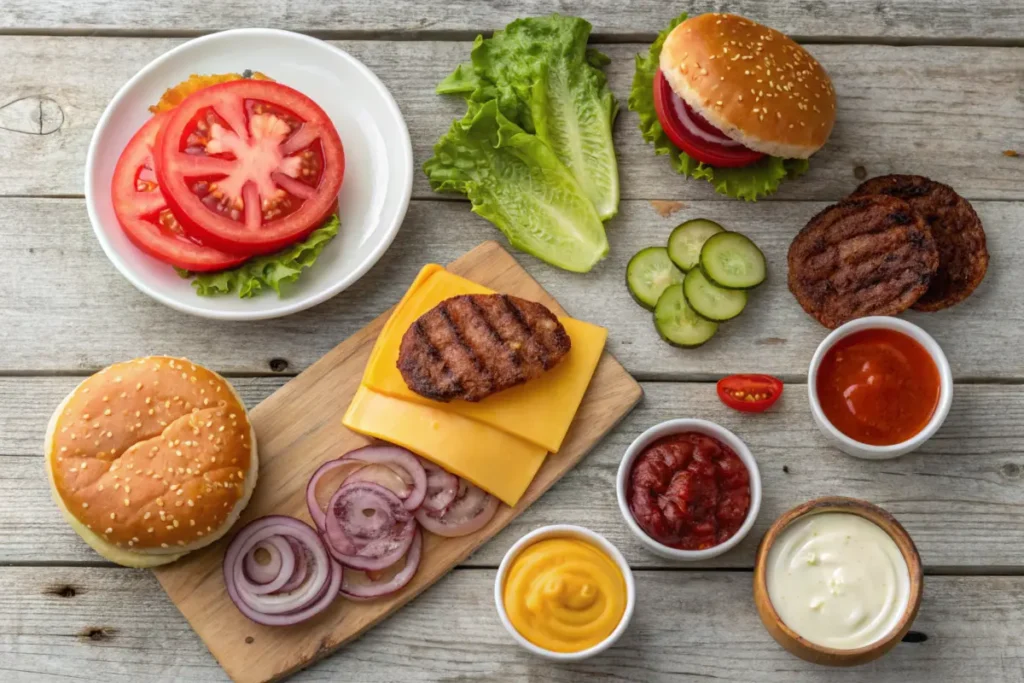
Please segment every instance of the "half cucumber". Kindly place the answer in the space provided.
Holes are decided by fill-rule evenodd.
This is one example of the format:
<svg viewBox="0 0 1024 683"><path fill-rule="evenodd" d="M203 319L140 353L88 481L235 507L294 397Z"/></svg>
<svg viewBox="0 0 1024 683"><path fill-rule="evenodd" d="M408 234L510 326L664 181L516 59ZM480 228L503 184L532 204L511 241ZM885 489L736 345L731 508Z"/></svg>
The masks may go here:
<svg viewBox="0 0 1024 683"><path fill-rule="evenodd" d="M766 263L764 255L750 239L736 232L722 232L709 237L701 249L700 266L704 274L711 283L726 289L750 289L762 283L766 277Z"/></svg>
<svg viewBox="0 0 1024 683"><path fill-rule="evenodd" d="M744 309L747 303L747 292L743 290L733 290L721 288L709 282L699 268L690 271L684 279L683 290L687 302L696 313L705 319L716 322L725 322L738 316Z"/></svg>
<svg viewBox="0 0 1024 683"><path fill-rule="evenodd" d="M712 221L704 219L694 219L683 223L676 227L671 234L668 241L668 251L670 259L683 271L687 273L699 265L701 250L706 240L712 236L725 231L720 225Z"/></svg>
<svg viewBox="0 0 1024 683"><path fill-rule="evenodd" d="M644 307L653 310L665 289L671 285L682 283L684 275L670 260L666 247L650 247L642 250L633 256L627 265L626 278L628 288L634 299Z"/></svg>
<svg viewBox="0 0 1024 683"><path fill-rule="evenodd" d="M717 333L718 323L704 319L695 312L686 301L681 284L673 284L666 289L657 302L654 312L655 326L662 338L669 343L679 347L692 348L702 345Z"/></svg>

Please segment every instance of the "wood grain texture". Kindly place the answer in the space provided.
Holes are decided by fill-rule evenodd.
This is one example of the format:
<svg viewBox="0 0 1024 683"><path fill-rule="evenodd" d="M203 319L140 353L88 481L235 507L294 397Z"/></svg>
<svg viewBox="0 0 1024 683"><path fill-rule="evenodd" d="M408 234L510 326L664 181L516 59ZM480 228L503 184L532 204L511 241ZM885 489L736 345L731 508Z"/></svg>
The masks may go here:
<svg viewBox="0 0 1024 683"><path fill-rule="evenodd" d="M639 401L642 389L607 352L602 357L559 451L548 455L515 507L500 506L493 519L479 532L464 537L445 539L425 533L422 560L411 582L394 596L366 602L342 601L316 619L285 629L255 625L233 606L226 592L221 568L228 538L154 571L161 585L233 680L258 683L282 678L309 665L354 639L396 611L462 561L525 510L587 454ZM341 415L355 393L374 343L390 314L390 310L334 348L319 361L250 411L260 451L260 481L238 525L269 514L284 514L306 520L306 483L322 462L371 442L341 426ZM542 303L561 316L566 313L496 242L486 242L449 264L449 271L490 288ZM245 638L258 638L264 645L256 650L247 646Z"/></svg>
<svg viewBox="0 0 1024 683"><path fill-rule="evenodd" d="M562 0L556 3L544 0L488 0L455 0L441 4L408 0L374 3L363 0L340 0L326 5L315 0L271 0L261 3L257 22L252 5L241 0L224 0L214 5L200 0L160 0L143 5L134 3L106 3L101 0L6 0L0 7L0 31L103 31L173 33L208 31L257 24L263 26L315 32L337 32L347 35L360 35L428 38L433 35L468 34L499 28L515 18L554 12L587 17L599 35L608 37L652 35L686 6L652 0ZM754 0L740 0L728 3L710 2L692 8L694 12L721 10L747 15L785 32L801 36L828 38L979 39L1018 39L1024 31L1024 5L1019 1L952 4L934 0L884 0L868 3L858 1L761 3Z"/></svg>
<svg viewBox="0 0 1024 683"><path fill-rule="evenodd" d="M1019 148L1024 134L1024 48L942 47L890 47L874 45L815 45L808 47L830 72L839 95L838 123L829 144L813 158L811 173L785 185L773 199L837 200L859 184L858 174L917 173L948 183L969 199L1024 199L1024 160L1002 156L1002 150ZM45 136L0 129L0 195L74 195L83 193L83 168L89 140L99 117L117 90L144 65L184 40L180 39L13 36L0 39L0 63L19 65L0 80L0 106L25 97L46 97L56 103L64 118L58 130ZM421 167L453 118L462 116L466 108L459 100L434 94L435 85L469 55L470 42L341 41L335 43L367 64L391 90L407 121L415 151L414 197L432 196ZM719 199L707 182L685 180L670 170L666 158L656 158L637 130L637 116L625 109L634 71L634 54L648 49L644 43L601 46L613 60L608 69L610 85L623 107L614 130L624 197L640 199ZM256 67L272 73L273 64L240 64L237 69Z"/></svg>
<svg viewBox="0 0 1024 683"><path fill-rule="evenodd" d="M618 464L629 443L650 425L676 417L700 417L722 424L747 442L759 464L765 494L756 526L736 550L698 566L752 569L757 544L773 520L792 507L821 495L846 495L864 499L886 508L905 526L919 548L926 570L964 572L1005 571L1024 566L1024 443L1020 438L1020 425L1024 423L1024 396L1018 387L1001 385L957 386L950 415L941 431L919 451L893 461L873 462L854 459L832 448L816 429L806 404L806 385L790 384L776 409L759 416L743 416L720 405L712 384L644 383L645 398L637 408L556 486L462 564L475 567L496 567L506 549L525 533L544 524L573 523L591 527L615 543L634 567L663 568L677 566L648 552L630 533L620 515L613 491ZM7 530L0 541L0 563L70 563L94 562L99 559L63 522L48 493L39 442L50 412L78 380L71 378L0 378L0 454L23 453L23 457L0 457L0 528ZM258 403L284 382L283 378L232 380L250 406Z"/></svg>
<svg viewBox="0 0 1024 683"><path fill-rule="evenodd" d="M268 373L285 365L288 373L299 372L397 301L425 262L447 262L485 239L501 237L494 227L469 211L467 204L451 202L414 202L394 244L369 274L340 296L310 310L281 319L248 323L229 323L200 319L170 310L136 291L108 262L90 228L81 200L0 199L0 243L5 244L4 268L0 268L1 372L91 372L118 360L157 353L190 357L219 371L238 374ZM804 313L786 288L786 254L792 237L824 204L807 202L692 202L668 219L660 216L648 202L623 202L620 216L608 224L611 255L586 276L563 272L517 252L517 260L576 317L609 328L609 349L632 374L642 379L690 380L716 378L732 372L771 372L793 381L804 377L813 351L828 332ZM660 341L648 312L634 304L624 284L625 263L640 248L663 243L677 222L702 216L749 235L765 252L770 270L767 283L752 293L750 305L738 319L723 325L717 337L699 349L681 351ZM991 262L986 280L966 302L940 313L907 313L906 318L925 327L944 348L957 380L1024 379L1024 354L1012 352L1024 323L1024 298L1020 294L1017 264L1024 263L1024 243L1018 233L1024 222L1024 203L974 202L987 231Z"/></svg>
<svg viewBox="0 0 1024 683"><path fill-rule="evenodd" d="M560 666L530 656L513 642L497 620L492 599L494 570L456 570L380 626L336 654L290 679L296 683L375 683L457 681L480 683L625 683L710 680L743 683L899 683L925 681L937 683L1019 683L1024 681L1024 577L926 577L924 603L912 631L928 638L924 642L900 644L884 658L866 667L841 670L813 666L784 652L761 626L751 599L750 573L635 571L638 605L630 627L616 646L603 655L583 663ZM69 680L120 683L185 681L203 683L228 679L147 572L120 569L0 568L0 678L7 683L55 683ZM267 643L257 638L246 646L255 653Z"/></svg>

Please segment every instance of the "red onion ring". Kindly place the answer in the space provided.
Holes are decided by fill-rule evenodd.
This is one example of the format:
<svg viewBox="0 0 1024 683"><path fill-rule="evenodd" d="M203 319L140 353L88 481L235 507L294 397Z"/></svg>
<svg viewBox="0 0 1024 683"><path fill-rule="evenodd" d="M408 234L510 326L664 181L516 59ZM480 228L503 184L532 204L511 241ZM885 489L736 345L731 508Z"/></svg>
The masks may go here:
<svg viewBox="0 0 1024 683"><path fill-rule="evenodd" d="M296 519L278 514L254 520L240 530L229 545L224 558L223 569L227 591L232 601L245 616L254 622L271 626L296 624L322 612L334 599L341 585L343 570L330 556L323 542L313 528ZM270 554L271 562L261 566L255 554L261 550ZM279 567L278 575L266 582L266 567ZM276 590L268 591L269 586L278 586Z"/></svg>
<svg viewBox="0 0 1024 683"><path fill-rule="evenodd" d="M416 520L428 531L443 537L456 537L468 535L484 527L494 517L499 505L498 499L461 478L460 481L460 491L455 501L441 514L433 514L422 508L415 513Z"/></svg>
<svg viewBox="0 0 1024 683"><path fill-rule="evenodd" d="M435 514L443 513L455 500L459 492L459 478L430 461L421 459L421 463L426 473L427 484L425 497L421 508Z"/></svg>
<svg viewBox="0 0 1024 683"><path fill-rule="evenodd" d="M742 143L727 137L723 132L717 135L709 132L700 127L693 119L693 115L682 98L673 92L672 103L674 111L679 121L687 130L692 135L706 141L723 146L742 146Z"/></svg>
<svg viewBox="0 0 1024 683"><path fill-rule="evenodd" d="M341 594L347 598L354 600L368 600L394 593L407 585L417 571L421 559L422 543L422 533L417 529L410 547L405 555L404 566L389 579L372 580L363 572L356 570L346 570L340 590Z"/></svg>
<svg viewBox="0 0 1024 683"><path fill-rule="evenodd" d="M350 482L339 488L328 505L324 536L330 553L336 560L349 567L365 570L378 570L386 568L398 561L408 550L415 536L416 521L397 496L390 490L378 484L369 482Z"/></svg>
<svg viewBox="0 0 1024 683"><path fill-rule="evenodd" d="M387 465L398 471L404 472L411 483L411 491L405 496L398 496L404 500L405 509L412 511L420 507L426 494L427 482L426 473L419 459L412 453L406 449L391 445L377 445L364 447L350 452L343 456L341 460L356 460L372 464L380 464Z"/></svg>

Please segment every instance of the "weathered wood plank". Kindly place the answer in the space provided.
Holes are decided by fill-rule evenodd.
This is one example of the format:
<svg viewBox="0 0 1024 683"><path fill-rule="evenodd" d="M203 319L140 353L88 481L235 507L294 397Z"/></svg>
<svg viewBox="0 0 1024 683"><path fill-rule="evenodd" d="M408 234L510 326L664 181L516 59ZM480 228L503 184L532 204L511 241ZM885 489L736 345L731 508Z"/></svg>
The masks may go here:
<svg viewBox="0 0 1024 683"><path fill-rule="evenodd" d="M786 509L819 495L849 495L873 501L896 515L914 537L928 569L978 570L1024 566L1024 447L1019 438L1019 425L1024 423L1024 397L1017 387L998 385L958 385L951 414L943 430L919 452L884 464L851 459L830 447L814 426L807 408L805 385L790 385L779 408L760 416L743 416L720 405L712 384L646 383L644 401L582 463L467 563L472 566L496 566L511 543L530 529L549 523L578 523L592 527L616 543L634 566L663 567L672 565L644 551L625 526L615 501L614 482L619 460L632 439L652 424L675 417L701 417L721 423L746 441L760 464L765 494L757 525L739 548L706 566L752 568L755 547L770 523ZM0 378L0 455L0 486L0 562L93 562L98 559L62 521L50 497L39 454L48 415L77 380L70 378ZM234 379L249 405L256 403L284 382L284 378Z"/></svg>
<svg viewBox="0 0 1024 683"><path fill-rule="evenodd" d="M635 0L627 4L610 0L562 0L557 3L534 0L511 2L507 0L454 0L443 5L402 0L378 4L361 0L342 0L326 5L310 0L272 0L261 4L258 21L254 20L251 5L240 0L226 0L215 5L197 0L153 2L144 6L131 3L112 4L96 0L58 0L42 3L31 0L7 0L0 9L0 31L103 31L173 33L208 31L253 24L293 30L403 38L472 33L501 27L515 18L552 12L582 16L594 23L597 34L610 38L653 34L684 7L654 0ZM767 4L749 0L724 3L711 1L692 11L721 9L749 16L794 35L825 38L957 39L1018 39L1024 29L1024 6L1017 0L1003 3L975 2L952 5L934 0L885 0L873 3L844 0L824 4L787 2Z"/></svg>
<svg viewBox="0 0 1024 683"><path fill-rule="evenodd" d="M798 683L871 681L875 683L902 683L909 680L957 683L1024 682L1024 577L927 577L924 602L913 629L928 637L924 643L903 643L878 663L855 669L830 669L801 662L778 647L761 625L752 604L749 573L636 571L638 604L630 629L610 652L578 665L558 666L532 657L516 646L497 620L492 599L494 571L461 569L453 573L364 637L291 679L295 681L338 681L366 683L451 680L581 683L588 681L684 681L704 679ZM138 680L227 681L226 677L148 572L114 569L0 568L0 678L11 683L42 683L72 679L132 683Z"/></svg>
<svg viewBox="0 0 1024 683"><path fill-rule="evenodd" d="M1024 48L934 47L889 47L873 45L815 45L810 48L832 74L839 94L839 121L830 144L814 158L812 173L796 182L786 183L776 199L836 200L856 186L858 173L915 172L947 181L969 198L1024 198L1024 162L1000 153L1019 146L1024 133L1021 92L1024 87ZM16 65L0 83L0 106L27 96L52 99L64 119L59 128L46 136L0 129L0 195L80 195L87 146L97 120L117 89L144 65L183 39L52 37L24 36L0 40L0 63ZM336 43L366 63L389 86L409 124L417 169L429 156L434 142L465 109L459 101L434 94L434 86L469 54L469 43L350 41ZM638 134L636 115L624 110L633 74L633 57L645 44L604 45L603 49L614 59L609 69L610 85L624 106L615 130L624 198L710 199L717 197L706 182L686 181L670 171L665 158L656 158ZM414 196L425 197L431 194L423 173L415 173ZM273 74L274 65L255 53L252 62L236 68L258 68ZM628 12L647 21L643 12Z"/></svg>
<svg viewBox="0 0 1024 683"><path fill-rule="evenodd" d="M223 371L241 374L279 371L282 358L291 372L303 369L398 300L422 265L430 261L445 263L498 234L490 224L470 212L463 202L414 201L398 238L379 264L350 290L309 311L278 320L232 324L195 318L167 309L135 290L107 261L91 231L82 200L0 199L0 244L5 245L5 267L0 270L0 313L5 321L0 331L0 372L90 372L117 360L156 353L188 356ZM695 202L669 218L661 218L648 202L630 201L608 227L612 254L589 275L570 275L518 253L519 262L573 315L610 328L609 348L631 373L642 378L671 379L709 378L740 371L772 372L794 379L802 375L815 348L827 332L803 312L785 286L786 255L791 238L823 204L807 202ZM770 280L752 295L748 310L734 322L724 325L716 339L696 350L681 350L663 344L652 326L650 314L633 303L623 283L626 263L632 254L646 246L663 243L676 222L703 215L751 236L767 254ZM1024 204L979 201L975 204L986 226L992 259L987 279L969 301L941 313L907 315L930 331L945 349L957 378L1024 378L1024 354L1010 353L1024 324L1024 304L1013 269L1024 260L1024 245L1017 228L1024 223Z"/></svg>

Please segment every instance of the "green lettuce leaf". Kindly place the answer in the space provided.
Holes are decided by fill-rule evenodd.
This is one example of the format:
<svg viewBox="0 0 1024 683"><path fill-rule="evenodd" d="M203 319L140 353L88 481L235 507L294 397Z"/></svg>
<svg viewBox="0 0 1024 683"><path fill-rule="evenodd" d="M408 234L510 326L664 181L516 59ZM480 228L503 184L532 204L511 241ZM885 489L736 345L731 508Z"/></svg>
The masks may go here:
<svg viewBox="0 0 1024 683"><path fill-rule="evenodd" d="M668 35L676 26L688 17L685 12L674 19L666 29L660 33L647 54L636 56L636 68L627 107L639 115L640 122L639 126L645 141L653 143L656 155L668 155L672 166L677 172L694 178L708 180L720 194L751 201L775 192L784 179L797 177L807 171L809 164L806 159L784 159L777 157L767 156L756 163L742 168L717 168L699 162L677 148L665 134L658 119L654 104L653 82L659 67L659 57L664 42Z"/></svg>
<svg viewBox="0 0 1024 683"><path fill-rule="evenodd" d="M618 104L601 69L610 60L604 55L586 46L592 26L583 19L556 15L515 20L490 38L477 37L469 65L463 63L438 88L438 92L463 95L478 105L496 99L501 115L528 133L534 133L551 147L558 159L568 168L593 204L603 221L617 214L619 198L619 180L611 127L618 112Z"/></svg>
<svg viewBox="0 0 1024 683"><path fill-rule="evenodd" d="M601 219L573 175L558 159L549 145L535 135L528 133L501 113L496 100L474 105L461 121L456 121L434 147L434 156L426 162L424 169L434 191L462 193L470 199L473 211L491 222L503 232L512 246L558 267L575 272L587 272L608 253L608 243Z"/></svg>
<svg viewBox="0 0 1024 683"><path fill-rule="evenodd" d="M180 276L192 278L192 284L200 296L214 296L228 294L237 290L239 298L249 298L257 295L267 286L281 296L282 286L296 281L303 270L313 265L326 245L337 235L340 225L338 215L332 215L328 220L303 240L272 254L255 257L233 269L211 273L194 273L178 270Z"/></svg>

